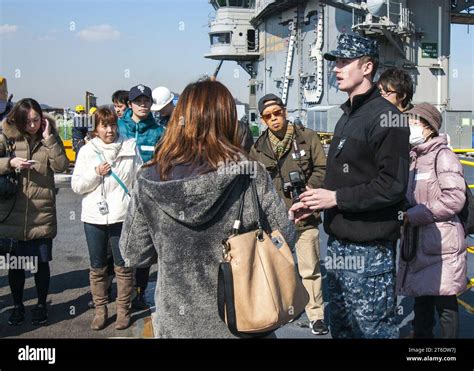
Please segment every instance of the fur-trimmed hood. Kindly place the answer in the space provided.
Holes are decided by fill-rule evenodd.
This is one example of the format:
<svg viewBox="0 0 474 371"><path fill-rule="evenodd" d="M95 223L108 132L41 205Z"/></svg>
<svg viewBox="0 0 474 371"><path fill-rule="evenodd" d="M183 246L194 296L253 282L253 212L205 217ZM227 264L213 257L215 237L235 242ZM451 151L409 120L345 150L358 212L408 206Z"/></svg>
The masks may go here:
<svg viewBox="0 0 474 371"><path fill-rule="evenodd" d="M22 133L20 131L15 124L9 124L5 118L2 123L2 131L7 137L16 141L24 141L26 136ZM45 118L49 121L51 128L51 133L56 136L58 135L56 120L53 116L43 112L43 118Z"/></svg>

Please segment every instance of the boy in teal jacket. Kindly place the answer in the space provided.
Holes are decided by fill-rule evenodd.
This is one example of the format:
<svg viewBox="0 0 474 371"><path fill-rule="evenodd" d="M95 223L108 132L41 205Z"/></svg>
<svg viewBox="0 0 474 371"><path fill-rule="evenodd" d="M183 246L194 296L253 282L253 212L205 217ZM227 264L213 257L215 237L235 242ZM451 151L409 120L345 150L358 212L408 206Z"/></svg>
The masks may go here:
<svg viewBox="0 0 474 371"><path fill-rule="evenodd" d="M135 138L137 143L137 147L144 163L152 159L154 152L154 148L163 135L164 129L156 123L150 111L153 102L151 89L141 84L131 88L129 94L130 108L126 110L122 118L118 120L118 124L120 137L124 139Z"/></svg>
<svg viewBox="0 0 474 371"><path fill-rule="evenodd" d="M161 138L164 132L164 128L158 125L155 121L151 112L151 108L153 101L151 89L141 84L131 88L129 94L129 107L125 112L123 116L118 120L118 124L120 137L124 139L135 138L140 155L144 163L150 161L154 154L155 147ZM149 308L145 298L145 291L147 287L149 278L150 266L143 268L137 268L135 272L136 289L136 295L132 302L132 308L139 310L145 310Z"/></svg>

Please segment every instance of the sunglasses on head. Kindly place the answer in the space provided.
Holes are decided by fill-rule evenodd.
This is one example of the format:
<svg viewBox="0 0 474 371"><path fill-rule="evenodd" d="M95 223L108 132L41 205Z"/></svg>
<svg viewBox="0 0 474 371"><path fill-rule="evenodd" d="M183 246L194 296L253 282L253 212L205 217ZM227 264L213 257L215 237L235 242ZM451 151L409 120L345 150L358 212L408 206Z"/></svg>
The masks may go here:
<svg viewBox="0 0 474 371"><path fill-rule="evenodd" d="M278 109L270 113L264 114L262 116L263 120L268 121L273 116L278 117L282 116L283 112L283 110L282 109Z"/></svg>

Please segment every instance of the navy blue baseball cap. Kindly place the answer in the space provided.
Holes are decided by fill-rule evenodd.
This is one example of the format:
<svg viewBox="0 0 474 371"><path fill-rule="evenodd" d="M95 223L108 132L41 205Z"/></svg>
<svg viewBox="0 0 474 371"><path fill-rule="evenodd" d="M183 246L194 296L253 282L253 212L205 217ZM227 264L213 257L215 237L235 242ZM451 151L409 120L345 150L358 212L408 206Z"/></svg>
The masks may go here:
<svg viewBox="0 0 474 371"><path fill-rule="evenodd" d="M137 98L141 96L145 96L149 98L153 101L152 94L152 92L150 88L142 84L138 84L140 85L135 86L130 89L129 96L129 101L133 101Z"/></svg>

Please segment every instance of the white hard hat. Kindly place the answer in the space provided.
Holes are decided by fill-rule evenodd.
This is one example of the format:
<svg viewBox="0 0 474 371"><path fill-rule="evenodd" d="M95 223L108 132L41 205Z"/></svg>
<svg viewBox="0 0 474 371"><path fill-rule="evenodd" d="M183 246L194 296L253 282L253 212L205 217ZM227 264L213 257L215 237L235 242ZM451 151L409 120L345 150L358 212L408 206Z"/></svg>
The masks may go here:
<svg viewBox="0 0 474 371"><path fill-rule="evenodd" d="M158 87L153 90L152 94L153 100L153 104L151 108L152 111L159 111L162 109L169 103L174 99L174 96L167 87Z"/></svg>

